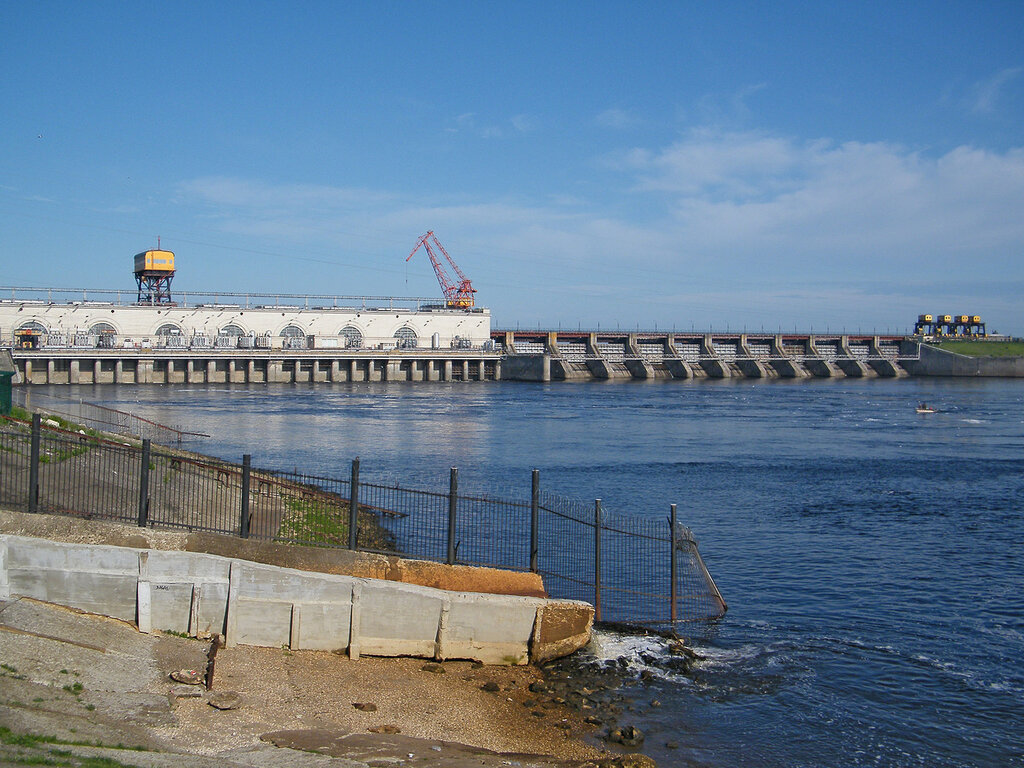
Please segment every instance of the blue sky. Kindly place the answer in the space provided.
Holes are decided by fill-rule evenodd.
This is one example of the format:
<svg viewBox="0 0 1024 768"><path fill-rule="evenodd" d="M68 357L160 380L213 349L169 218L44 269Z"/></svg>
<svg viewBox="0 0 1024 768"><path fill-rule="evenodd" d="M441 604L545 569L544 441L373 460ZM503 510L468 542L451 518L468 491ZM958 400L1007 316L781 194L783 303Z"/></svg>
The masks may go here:
<svg viewBox="0 0 1024 768"><path fill-rule="evenodd" d="M162 241L179 262L173 289L437 297L439 289L424 253L404 262L420 234L433 229L491 309L495 327L564 327L907 330L919 312L980 313L994 330L1024 334L1024 6L1019 2L666 3L594 2L17 3L0 3L0 285L134 289L131 256Z"/></svg>

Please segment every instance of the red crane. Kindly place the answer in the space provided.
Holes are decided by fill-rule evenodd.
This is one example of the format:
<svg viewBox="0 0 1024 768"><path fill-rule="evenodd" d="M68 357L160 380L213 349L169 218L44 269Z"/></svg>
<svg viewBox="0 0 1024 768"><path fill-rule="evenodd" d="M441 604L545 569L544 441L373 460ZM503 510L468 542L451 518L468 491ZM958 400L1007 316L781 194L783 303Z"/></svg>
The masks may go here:
<svg viewBox="0 0 1024 768"><path fill-rule="evenodd" d="M477 291L471 286L471 281L467 278L445 250L432 231L429 231L419 239L406 261L411 259L421 247L425 250L431 262L438 281L446 300L446 306L450 308L469 308L474 306L475 302L473 294ZM458 284L452 281L431 246L431 241L446 259L458 277Z"/></svg>

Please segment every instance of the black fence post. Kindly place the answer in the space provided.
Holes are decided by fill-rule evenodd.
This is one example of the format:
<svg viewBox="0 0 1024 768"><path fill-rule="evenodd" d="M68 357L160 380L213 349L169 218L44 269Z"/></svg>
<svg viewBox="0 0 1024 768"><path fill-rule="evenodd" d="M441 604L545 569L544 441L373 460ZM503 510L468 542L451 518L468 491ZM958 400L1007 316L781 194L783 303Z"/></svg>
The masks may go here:
<svg viewBox="0 0 1024 768"><path fill-rule="evenodd" d="M241 516L239 529L240 531L240 537L246 539L250 537L250 495L249 491L250 487L251 459L251 454L244 454L242 464L241 498L240 511Z"/></svg>
<svg viewBox="0 0 1024 768"><path fill-rule="evenodd" d="M538 573L539 506L540 482L539 474L539 470L535 469L532 472L531 516L530 551L530 572Z"/></svg>
<svg viewBox="0 0 1024 768"><path fill-rule="evenodd" d="M456 559L456 543L455 539L457 514L458 488L458 469L452 466L450 473L449 510L448 519L447 542L447 564L454 564Z"/></svg>
<svg viewBox="0 0 1024 768"><path fill-rule="evenodd" d="M594 578L595 622L599 622L602 618L601 603L601 499L596 499L595 504L594 533L595 538L594 543L595 556L594 563Z"/></svg>
<svg viewBox="0 0 1024 768"><path fill-rule="evenodd" d="M358 514L359 492L359 478L360 460L357 456L352 462L351 474L348 543L348 548L355 551L358 547Z"/></svg>
<svg viewBox="0 0 1024 768"><path fill-rule="evenodd" d="M677 540L676 536L677 520L677 504L672 504L670 508L670 544L671 548L670 553L670 619L673 624L677 622Z"/></svg>
<svg viewBox="0 0 1024 768"><path fill-rule="evenodd" d="M149 499L149 484L151 448L151 441L145 438L142 443L140 466L138 507L138 527L146 527L148 523Z"/></svg>
<svg viewBox="0 0 1024 768"><path fill-rule="evenodd" d="M39 471L41 428L41 414L33 413L32 420L30 450L30 455L28 509L29 514L38 512L39 488Z"/></svg>

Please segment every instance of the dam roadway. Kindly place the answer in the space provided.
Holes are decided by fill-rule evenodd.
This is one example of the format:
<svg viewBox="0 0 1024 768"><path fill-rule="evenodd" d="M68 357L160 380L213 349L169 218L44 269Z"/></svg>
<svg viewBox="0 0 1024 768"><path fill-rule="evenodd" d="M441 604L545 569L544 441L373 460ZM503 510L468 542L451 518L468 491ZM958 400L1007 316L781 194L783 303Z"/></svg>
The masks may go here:
<svg viewBox="0 0 1024 768"><path fill-rule="evenodd" d="M458 349L402 348L272 348L268 349L151 347L90 348L46 346L11 350L20 384L67 384L260 383L520 380L541 382L598 379L668 379L894 377L909 375L922 355L919 343L901 336L855 335L645 332L633 333L616 332L491 330L489 341L479 346Z"/></svg>

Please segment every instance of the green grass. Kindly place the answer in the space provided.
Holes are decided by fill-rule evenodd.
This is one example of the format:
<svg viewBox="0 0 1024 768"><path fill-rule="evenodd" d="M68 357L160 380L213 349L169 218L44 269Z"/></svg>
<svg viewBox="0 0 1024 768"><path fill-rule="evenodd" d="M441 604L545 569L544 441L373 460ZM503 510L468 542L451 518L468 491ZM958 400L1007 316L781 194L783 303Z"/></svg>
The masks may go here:
<svg viewBox="0 0 1024 768"><path fill-rule="evenodd" d="M286 496L283 500L290 513L282 522L278 534L279 538L303 544L325 544L339 546L348 546L348 513L349 508L347 504L333 504L320 500Z"/></svg>
<svg viewBox="0 0 1024 768"><path fill-rule="evenodd" d="M1009 357L1024 356L1024 342L1014 341L948 340L940 342L936 342L930 345L949 352L974 357Z"/></svg>
<svg viewBox="0 0 1024 768"><path fill-rule="evenodd" d="M35 748L45 745L87 746L130 751L150 751L143 747L139 746L130 747L120 743L116 745L105 744L99 740L93 741L72 741L60 739L54 736L23 733L16 733L4 726L0 726L0 744L15 746ZM51 750L52 754L70 755L72 753ZM122 765L115 762L110 765Z"/></svg>

